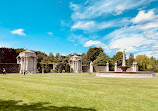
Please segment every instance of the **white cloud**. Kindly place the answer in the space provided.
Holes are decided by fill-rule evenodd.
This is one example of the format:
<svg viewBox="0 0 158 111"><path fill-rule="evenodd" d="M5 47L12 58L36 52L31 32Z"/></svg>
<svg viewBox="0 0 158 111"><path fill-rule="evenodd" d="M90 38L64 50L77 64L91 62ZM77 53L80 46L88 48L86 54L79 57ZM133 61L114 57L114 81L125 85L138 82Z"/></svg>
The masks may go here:
<svg viewBox="0 0 158 111"><path fill-rule="evenodd" d="M90 40L84 43L84 47L89 47L93 46L98 47L102 47L102 48L107 50L108 52L109 49L107 45L101 42L96 40L97 41L93 40Z"/></svg>
<svg viewBox="0 0 158 111"><path fill-rule="evenodd" d="M135 28L144 30L154 28L158 28L158 19L157 21L151 22L145 24L137 25L137 27L135 27Z"/></svg>
<svg viewBox="0 0 158 111"><path fill-rule="evenodd" d="M81 6L73 3L71 1L70 3L70 8L74 11L75 11L79 10Z"/></svg>
<svg viewBox="0 0 158 111"><path fill-rule="evenodd" d="M91 34L91 35L95 32L108 28L114 28L112 27L118 28L108 34L103 38L97 39L90 36L86 37L84 37L84 41L82 43L80 42L85 47L92 47L90 46L102 47L106 52L115 54L116 52L121 50L125 50L128 52L137 53L141 54L141 52L145 52L148 56L152 55L152 54L158 57L158 49L156 45L158 42L158 15L155 8L147 11L143 10L139 11L137 15L133 18L125 18L115 19L115 17L113 17L114 19L109 21L108 17L106 16L116 16L121 14L125 11L132 9L139 9L143 7L148 5L148 3L155 1L157 0L124 0L126 1L120 0L87 0L85 4L72 4L70 3L72 11L73 11L72 16L71 16L74 22L74 23L71 28L73 30L83 30L85 34L83 35ZM98 21L98 19L104 21ZM79 37L78 39L79 39L83 37Z"/></svg>
<svg viewBox="0 0 158 111"><path fill-rule="evenodd" d="M137 53L136 52L135 57L139 55L145 55L149 57L153 57L151 56L156 57L158 57L158 50L157 52L149 51L145 51L141 52Z"/></svg>
<svg viewBox="0 0 158 111"><path fill-rule="evenodd" d="M111 21L102 22L88 21L84 20L86 21L78 21L70 28L74 29L83 30L87 31L94 32L104 29L114 27L119 27L126 26L128 22L130 21L126 18L122 19L119 19Z"/></svg>
<svg viewBox="0 0 158 111"><path fill-rule="evenodd" d="M138 15L134 18L132 20L133 23L141 23L154 20L154 19L158 18L158 15L155 15L154 10L150 10L147 12L146 13L143 9L142 11L139 11Z"/></svg>
<svg viewBox="0 0 158 111"><path fill-rule="evenodd" d="M95 22L93 21L87 21L89 22L84 21L80 21L78 22L72 26L72 29L79 29L90 30L88 29L95 26Z"/></svg>
<svg viewBox="0 0 158 111"><path fill-rule="evenodd" d="M52 32L48 32L47 31L48 35L53 35L53 33Z"/></svg>
<svg viewBox="0 0 158 111"><path fill-rule="evenodd" d="M149 41L145 38L140 36L136 36L136 34L134 37L130 36L132 37L121 38L114 40L109 44L111 47L112 48L120 50L126 50L128 52L134 52L138 51L140 46L145 45L147 45L151 43L153 41Z"/></svg>
<svg viewBox="0 0 158 111"><path fill-rule="evenodd" d="M101 16L107 16L109 14L118 15L123 13L123 11L136 8L138 7L138 8L153 1L157 1L155 0L124 0L126 1L122 0L91 0L87 1L87 3L81 6L80 4L78 5L79 4L74 4L70 3L70 7L75 7L74 13L72 15L73 20L80 19L88 19L95 18Z"/></svg>
<svg viewBox="0 0 158 111"><path fill-rule="evenodd" d="M24 34L24 29L17 29L12 31L11 30L11 34L16 34L22 36L26 36L25 32Z"/></svg>
<svg viewBox="0 0 158 111"><path fill-rule="evenodd" d="M84 47L88 47L96 45L100 45L102 43L100 41L96 41L91 40L87 41L84 45Z"/></svg>

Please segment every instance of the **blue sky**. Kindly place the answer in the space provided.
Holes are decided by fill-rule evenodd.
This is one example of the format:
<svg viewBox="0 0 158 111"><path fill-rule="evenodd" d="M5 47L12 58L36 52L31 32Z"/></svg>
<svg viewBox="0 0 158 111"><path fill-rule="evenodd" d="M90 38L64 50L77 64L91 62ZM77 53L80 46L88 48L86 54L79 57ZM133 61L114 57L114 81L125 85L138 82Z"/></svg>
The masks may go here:
<svg viewBox="0 0 158 111"><path fill-rule="evenodd" d="M141 54L145 54L149 56L153 56L158 57L158 0L0 0L0 47L25 48L25 49L42 51L46 53L53 52L53 54L58 53L66 55L73 52L79 53L86 52L91 47L102 47L106 53L110 56L114 55L118 51L126 50L127 56L130 52L136 55Z"/></svg>

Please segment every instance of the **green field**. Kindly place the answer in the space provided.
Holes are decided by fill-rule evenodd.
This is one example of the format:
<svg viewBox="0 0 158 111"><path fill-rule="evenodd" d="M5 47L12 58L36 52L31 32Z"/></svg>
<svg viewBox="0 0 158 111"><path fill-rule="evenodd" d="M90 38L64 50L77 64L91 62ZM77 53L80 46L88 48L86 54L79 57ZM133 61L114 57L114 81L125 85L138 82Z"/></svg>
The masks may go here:
<svg viewBox="0 0 158 111"><path fill-rule="evenodd" d="M112 78L99 78L92 76L88 76L90 75L86 73L78 74L68 74L30 74L25 76L20 74L9 74L5 76L0 75L0 111L40 111L44 110L51 111L158 111L158 79L134 79Z"/></svg>

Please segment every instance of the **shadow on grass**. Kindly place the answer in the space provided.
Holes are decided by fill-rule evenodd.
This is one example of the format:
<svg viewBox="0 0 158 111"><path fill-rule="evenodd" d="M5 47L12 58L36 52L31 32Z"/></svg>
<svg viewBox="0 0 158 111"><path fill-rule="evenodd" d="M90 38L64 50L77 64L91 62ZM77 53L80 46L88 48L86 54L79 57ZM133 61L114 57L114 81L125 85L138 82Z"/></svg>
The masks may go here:
<svg viewBox="0 0 158 111"><path fill-rule="evenodd" d="M8 100L0 100L0 111L97 111L96 109L86 108L75 107L65 106L61 107L51 106L43 106L45 105L49 105L49 103L45 103L41 102L37 103L33 103L29 105L27 104L20 104L22 105L18 104L22 102L23 101Z"/></svg>

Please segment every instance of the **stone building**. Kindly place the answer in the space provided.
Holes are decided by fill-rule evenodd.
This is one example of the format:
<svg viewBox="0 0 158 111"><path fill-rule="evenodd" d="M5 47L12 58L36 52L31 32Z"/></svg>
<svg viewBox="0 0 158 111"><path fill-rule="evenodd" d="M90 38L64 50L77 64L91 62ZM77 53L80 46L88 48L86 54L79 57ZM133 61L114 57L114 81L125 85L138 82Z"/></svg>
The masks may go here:
<svg viewBox="0 0 158 111"><path fill-rule="evenodd" d="M22 52L17 56L17 63L21 65L20 68L20 73L24 73L24 70L31 73L36 73L37 71L37 58L36 53L32 51L27 50Z"/></svg>
<svg viewBox="0 0 158 111"><path fill-rule="evenodd" d="M82 71L82 57L75 55L76 56L72 56L69 61L70 63L70 72L77 73L81 73Z"/></svg>

